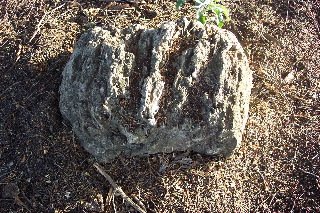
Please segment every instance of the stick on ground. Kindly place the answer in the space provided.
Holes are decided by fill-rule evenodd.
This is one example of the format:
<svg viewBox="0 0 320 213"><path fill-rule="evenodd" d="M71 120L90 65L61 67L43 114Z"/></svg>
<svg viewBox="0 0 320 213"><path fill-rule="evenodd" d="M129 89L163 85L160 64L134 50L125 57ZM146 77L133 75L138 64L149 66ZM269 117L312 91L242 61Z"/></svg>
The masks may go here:
<svg viewBox="0 0 320 213"><path fill-rule="evenodd" d="M98 163L94 163L93 166L97 169L99 173L105 177L111 185L122 197L125 200L135 209L139 212L142 213L146 213L146 211L140 207L140 206L133 202L133 200L125 194L121 187L117 185L114 181L105 171Z"/></svg>

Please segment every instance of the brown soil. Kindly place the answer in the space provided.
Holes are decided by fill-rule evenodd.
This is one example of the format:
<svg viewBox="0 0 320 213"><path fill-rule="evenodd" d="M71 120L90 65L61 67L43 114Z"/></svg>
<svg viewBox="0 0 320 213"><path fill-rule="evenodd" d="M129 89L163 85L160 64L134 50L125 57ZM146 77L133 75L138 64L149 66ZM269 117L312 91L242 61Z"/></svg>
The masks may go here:
<svg viewBox="0 0 320 213"><path fill-rule="evenodd" d="M103 165L107 172L129 197L138 199L149 212L301 212L320 212L320 131L319 127L320 113L320 2L312 0L265 0L251 1L225 1L231 11L232 21L225 26L236 34L246 51L254 74L254 84L246 133L241 148L230 159L218 159L192 154L181 154L155 155L147 158L120 158L111 164ZM80 0L76 1L16 0L5 0L0 2L0 194L0 212L135 212L117 193L113 193L110 185L93 166L95 159L81 148L69 125L61 116L58 105L59 99L58 92L62 71L73 49L74 43L84 31L95 25L110 25L122 28L134 23L156 26L162 21L176 19L183 15L192 16L190 4L181 11L175 11L174 2L165 1L136 4L124 4L115 2Z"/></svg>

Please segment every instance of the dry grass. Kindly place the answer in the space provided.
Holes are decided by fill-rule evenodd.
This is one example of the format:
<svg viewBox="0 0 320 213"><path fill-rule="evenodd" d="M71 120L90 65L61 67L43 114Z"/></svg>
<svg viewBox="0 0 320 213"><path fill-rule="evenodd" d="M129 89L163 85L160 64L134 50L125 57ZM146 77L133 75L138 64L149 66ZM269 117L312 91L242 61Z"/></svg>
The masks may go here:
<svg viewBox="0 0 320 213"><path fill-rule="evenodd" d="M146 158L119 159L113 163L105 165L106 170L131 198L137 197L150 212L320 212L320 130L319 126L320 114L320 20L319 16L320 4L315 1L295 1L273 0L245 1L227 1L232 13L232 22L226 26L236 34L247 52L254 75L254 86L251 99L250 114L243 143L240 149L229 159L215 159L194 154L188 155L180 154L157 155ZM183 15L192 16L190 6L179 12L174 10L174 2L162 1L156 4L151 2L138 6L100 1L69 1L57 0L48 2L43 0L8 0L0 2L0 178L0 188L4 191L6 183L15 183L20 189L19 197L25 206L11 198L0 197L0 209L4 212L28 212L27 208L32 212L133 212L118 195L113 194L107 182L93 168L94 159L80 147L69 126L64 123L59 112L58 103L58 88L63 68L71 53L75 42L82 32L95 25L115 25L122 28L134 22L156 27L161 21L174 19ZM108 11L121 7L126 7L118 11Z"/></svg>

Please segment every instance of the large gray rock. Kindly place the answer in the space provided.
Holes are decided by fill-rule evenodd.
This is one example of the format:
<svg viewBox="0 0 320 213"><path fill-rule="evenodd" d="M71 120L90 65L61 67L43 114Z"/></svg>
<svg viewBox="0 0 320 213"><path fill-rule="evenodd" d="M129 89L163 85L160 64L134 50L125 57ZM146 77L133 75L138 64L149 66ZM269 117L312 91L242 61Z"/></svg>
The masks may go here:
<svg viewBox="0 0 320 213"><path fill-rule="evenodd" d="M60 103L60 108L64 117L71 122L74 131L85 148L100 160L109 162L120 154L140 156L162 152L183 151L190 150L209 155L221 154L227 156L240 144L248 114L250 94L252 83L252 73L249 68L247 59L241 46L233 34L225 30L210 28L206 29L200 24L183 19L176 22L168 22L163 24L157 29L147 29L138 25L130 27L124 30L95 28L81 36L70 59L65 68L60 89L61 96Z"/></svg>

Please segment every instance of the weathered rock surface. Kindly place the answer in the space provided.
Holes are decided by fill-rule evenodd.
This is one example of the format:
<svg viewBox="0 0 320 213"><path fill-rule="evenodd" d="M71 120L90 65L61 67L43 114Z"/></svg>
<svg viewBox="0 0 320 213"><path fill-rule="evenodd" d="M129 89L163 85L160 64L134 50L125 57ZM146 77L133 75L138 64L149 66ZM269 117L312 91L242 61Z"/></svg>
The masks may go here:
<svg viewBox="0 0 320 213"><path fill-rule="evenodd" d="M183 151L190 150L209 155L221 154L227 156L240 144L248 114L249 102L252 83L252 73L249 68L247 59L241 46L234 35L229 31L210 28L206 29L200 24L183 19L176 22L169 22L165 23L157 29L146 29L139 25L130 27L124 30L95 28L81 37L76 46L70 60L66 65L60 90L61 95L60 108L64 117L71 122L74 131L86 149L100 160L108 162L121 154L128 155L146 155L161 152Z"/></svg>

